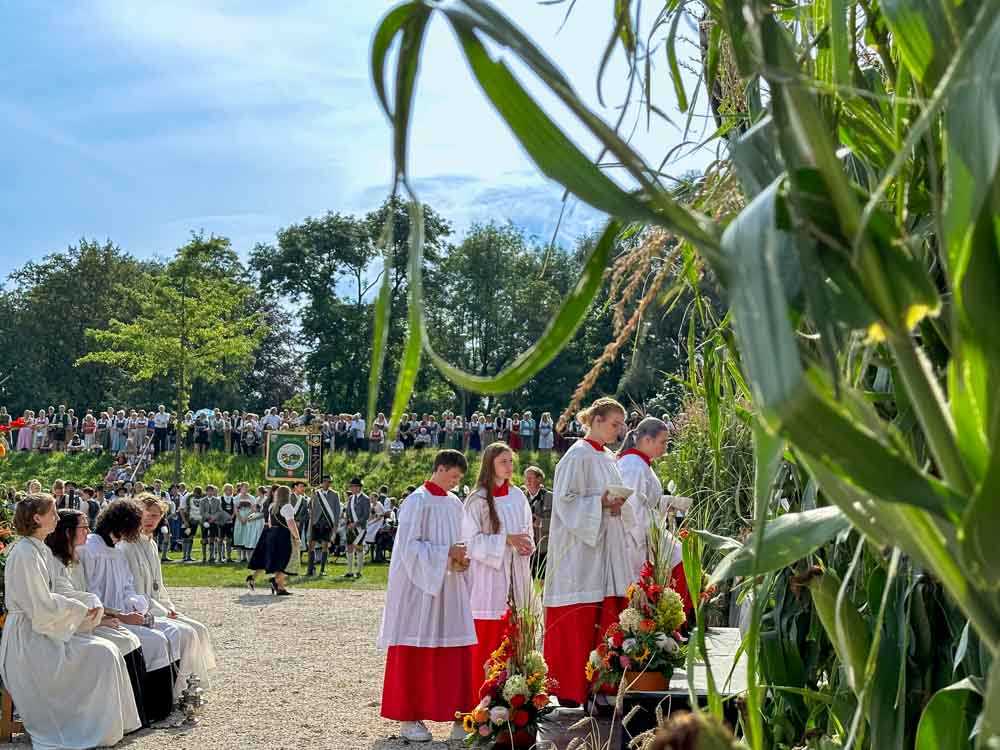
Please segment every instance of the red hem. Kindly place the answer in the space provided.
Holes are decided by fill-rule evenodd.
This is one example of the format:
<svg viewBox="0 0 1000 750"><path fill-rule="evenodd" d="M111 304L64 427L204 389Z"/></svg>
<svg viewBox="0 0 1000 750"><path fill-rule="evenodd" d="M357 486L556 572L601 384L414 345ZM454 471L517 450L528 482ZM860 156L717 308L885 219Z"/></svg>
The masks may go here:
<svg viewBox="0 0 1000 750"><path fill-rule="evenodd" d="M591 686L586 679L585 668L591 652L597 646L608 626L617 620L627 601L622 597L606 597L603 601L545 608L545 619L544 656L549 669L549 675L560 684L556 696L583 704L591 690Z"/></svg>
<svg viewBox="0 0 1000 750"><path fill-rule="evenodd" d="M492 654L500 645L504 637L505 627L502 620L475 619L474 623L478 642L473 651L470 667L470 676L472 701L467 710L474 708L480 701L480 690L486 680L484 665L488 662Z"/></svg>
<svg viewBox="0 0 1000 750"><path fill-rule="evenodd" d="M419 721L454 722L456 713L468 710L466 705L472 690L470 664L475 646L471 646L423 648L406 646L393 646L388 649L380 715L384 718L399 721Z"/></svg>

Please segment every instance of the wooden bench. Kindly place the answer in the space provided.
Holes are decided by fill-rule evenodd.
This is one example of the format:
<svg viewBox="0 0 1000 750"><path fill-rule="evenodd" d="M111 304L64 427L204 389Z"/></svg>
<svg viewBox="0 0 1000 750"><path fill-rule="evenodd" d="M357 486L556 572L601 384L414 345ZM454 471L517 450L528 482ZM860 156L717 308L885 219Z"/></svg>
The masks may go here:
<svg viewBox="0 0 1000 750"><path fill-rule="evenodd" d="M9 743L13 734L25 732L23 726L20 721L15 721L13 717L13 712L14 706L9 694L4 689L0 688L0 742Z"/></svg>

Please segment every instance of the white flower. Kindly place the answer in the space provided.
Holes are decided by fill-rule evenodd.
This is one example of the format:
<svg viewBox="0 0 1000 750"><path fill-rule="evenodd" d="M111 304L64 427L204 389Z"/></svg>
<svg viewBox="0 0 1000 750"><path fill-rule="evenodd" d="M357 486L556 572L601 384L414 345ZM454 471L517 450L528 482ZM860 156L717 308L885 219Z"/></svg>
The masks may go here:
<svg viewBox="0 0 1000 750"><path fill-rule="evenodd" d="M530 694L526 679L521 675L515 675L508 677L503 690L503 696L508 702L516 695L520 694L527 698Z"/></svg>
<svg viewBox="0 0 1000 750"><path fill-rule="evenodd" d="M509 713L507 708L503 706L496 706L490 710L489 715L492 723L498 725L505 723L509 717Z"/></svg>
<svg viewBox="0 0 1000 750"><path fill-rule="evenodd" d="M485 709L489 706L491 698L488 694L487 696L483 697L477 707L479 709Z"/></svg>
<svg viewBox="0 0 1000 750"><path fill-rule="evenodd" d="M630 653L634 651L636 647L637 643L636 639L632 638L628 638L623 641L622 648L626 653Z"/></svg>
<svg viewBox="0 0 1000 750"><path fill-rule="evenodd" d="M628 632L634 632L639 629L640 624L643 618L638 610L631 608L627 608L619 614L619 622L622 628Z"/></svg>
<svg viewBox="0 0 1000 750"><path fill-rule="evenodd" d="M678 649L678 644L673 638L663 633L661 633L656 636L656 644L660 649L669 653L675 653Z"/></svg>
<svg viewBox="0 0 1000 750"><path fill-rule="evenodd" d="M600 657L596 650L590 652L589 660L592 666L596 668L600 668L602 666Z"/></svg>

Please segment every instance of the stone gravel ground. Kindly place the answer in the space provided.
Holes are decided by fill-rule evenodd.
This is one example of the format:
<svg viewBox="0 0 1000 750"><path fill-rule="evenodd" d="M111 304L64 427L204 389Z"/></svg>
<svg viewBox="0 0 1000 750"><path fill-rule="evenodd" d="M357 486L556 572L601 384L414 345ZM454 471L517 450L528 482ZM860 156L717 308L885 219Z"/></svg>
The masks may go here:
<svg viewBox="0 0 1000 750"><path fill-rule="evenodd" d="M431 725L436 741L412 746L395 736L399 726L378 717L385 656L374 647L384 601L383 591L303 590L288 598L223 588L178 588L171 591L179 610L209 625L219 662L200 724L193 728L146 730L125 738L117 747L132 750L232 750L238 748L276 749L397 750L407 747L440 750L463 747L462 743L445 741L452 725ZM27 741L23 740L0 748L27 748Z"/></svg>

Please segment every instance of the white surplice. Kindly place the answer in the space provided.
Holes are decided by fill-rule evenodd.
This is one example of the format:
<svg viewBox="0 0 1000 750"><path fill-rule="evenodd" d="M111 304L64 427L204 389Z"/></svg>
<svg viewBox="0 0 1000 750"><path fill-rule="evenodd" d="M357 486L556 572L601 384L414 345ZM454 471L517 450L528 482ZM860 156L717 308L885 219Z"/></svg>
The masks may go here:
<svg viewBox="0 0 1000 750"><path fill-rule="evenodd" d="M78 562L68 567L53 556L50 567L50 587L53 592L75 599L89 606L97 606L90 603L95 601L102 606L98 597L88 591L82 567ZM142 645L138 637L122 626L115 627L99 625L92 632L96 635L112 642L123 656L133 652Z"/></svg>
<svg viewBox="0 0 1000 750"><path fill-rule="evenodd" d="M149 603L149 611L157 618L164 618L180 631L181 651L181 662L178 679L183 678L186 686L187 676L193 673L198 675L202 682L202 687L207 690L209 686L209 671L215 669L216 659L209 632L204 624L177 612L163 581L159 552L155 542L146 536L141 536L139 541L133 543L121 542L116 546L123 551L133 578L133 584L136 592L146 597ZM168 618L170 612L176 612L175 618Z"/></svg>
<svg viewBox="0 0 1000 750"><path fill-rule="evenodd" d="M485 490L479 488L466 499L462 528L462 539L466 542L471 563L468 573L472 614L475 619L492 620L500 619L507 609L511 589L517 607L523 607L529 602L532 591L531 557L518 554L506 541L509 534L526 534L533 537L531 508L523 492L515 486L509 486L507 495L493 498L501 527L494 532L491 528Z"/></svg>
<svg viewBox="0 0 1000 750"><path fill-rule="evenodd" d="M51 565L54 561L50 550L38 539L27 537L16 542L8 557L5 572L5 601L8 613L0 643L0 677L13 700L36 750L77 749L114 745L127 733L139 729L140 722L126 665L114 644L95 635L81 632L81 627L92 628L101 615L88 617L88 603L52 592L49 587Z"/></svg>
<svg viewBox="0 0 1000 750"><path fill-rule="evenodd" d="M624 485L636 490L627 503L632 506L638 522L634 533L630 534L631 552L635 577L637 578L643 564L649 557L648 538L650 526L655 523L660 525L664 544L668 546L667 554L669 570L682 562L682 553L680 544L665 527L663 512L663 489L661 481L651 466L638 455L629 454L619 457L618 462Z"/></svg>
<svg viewBox="0 0 1000 750"><path fill-rule="evenodd" d="M144 615L149 609L149 600L135 590L130 568L122 550L107 545L101 537L90 533L85 544L76 549L89 592L97 595L108 609L123 613L138 612ZM181 660L179 631L174 627L161 627L162 619L156 619L153 629L142 625L122 625L140 639L147 671L155 671Z"/></svg>
<svg viewBox="0 0 1000 750"><path fill-rule="evenodd" d="M626 589L634 580L628 538L635 532L637 521L631 505L625 503L619 516L613 516L601 506L601 498L608 486L624 484L613 452L607 449L599 450L581 438L571 446L556 465L553 488L552 514L549 535L543 603L547 608L602 601L605 597L623 597Z"/></svg>
<svg viewBox="0 0 1000 750"><path fill-rule="evenodd" d="M377 645L383 649L397 645L420 647L452 647L474 645L477 641L470 604L466 573L449 571L449 550L461 537L463 505L455 495L435 496L423 486L403 500L399 513L399 523L390 564L386 602Z"/></svg>

